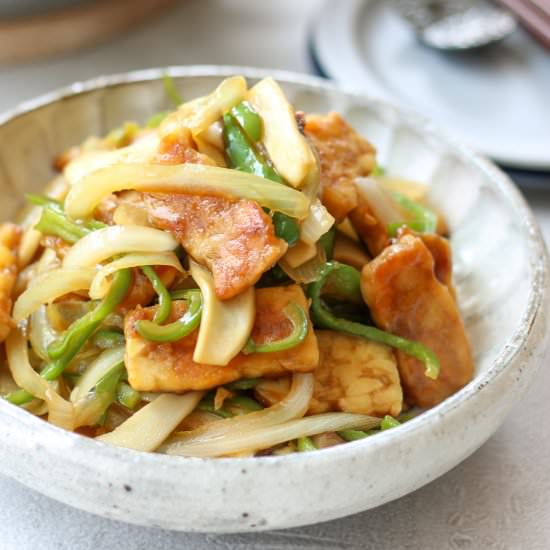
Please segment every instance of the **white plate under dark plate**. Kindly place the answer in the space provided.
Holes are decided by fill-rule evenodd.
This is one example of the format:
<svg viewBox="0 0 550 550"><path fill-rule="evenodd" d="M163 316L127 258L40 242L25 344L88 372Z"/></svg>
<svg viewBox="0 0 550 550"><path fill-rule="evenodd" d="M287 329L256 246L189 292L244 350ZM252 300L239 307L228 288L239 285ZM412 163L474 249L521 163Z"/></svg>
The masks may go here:
<svg viewBox="0 0 550 550"><path fill-rule="evenodd" d="M398 15L387 0L347 0L343 2L327 1L320 13L313 36L313 49L320 67L327 75L345 84L422 113L453 132L457 138L506 166L550 171L550 53L520 30L502 42L485 49L460 53L445 53L429 48L418 41L412 30Z"/></svg>

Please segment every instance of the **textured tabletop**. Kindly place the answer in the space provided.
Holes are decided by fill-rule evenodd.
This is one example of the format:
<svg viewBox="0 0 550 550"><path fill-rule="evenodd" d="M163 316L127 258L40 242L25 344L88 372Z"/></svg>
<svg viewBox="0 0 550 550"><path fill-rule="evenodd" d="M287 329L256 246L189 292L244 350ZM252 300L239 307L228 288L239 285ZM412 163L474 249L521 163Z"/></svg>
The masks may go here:
<svg viewBox="0 0 550 550"><path fill-rule="evenodd" d="M479 549L546 550L550 547L550 429L550 368L546 362L541 367L531 387L497 433L472 456L449 473L412 494L374 510L333 522L285 531L239 535L212 535L184 534L132 526L103 519L75 510L35 493L0 475L0 550L104 550L118 548L123 550L230 549L369 549L475 550ZM102 74L162 65L199 63L238 64L312 72L307 50L307 29L322 0L274 0L266 2L239 0L187 0L170 13L156 20L149 26L96 49L50 61L0 69L0 111L22 100L74 81ZM543 227L546 239L550 243L550 193L530 193L527 197Z"/></svg>

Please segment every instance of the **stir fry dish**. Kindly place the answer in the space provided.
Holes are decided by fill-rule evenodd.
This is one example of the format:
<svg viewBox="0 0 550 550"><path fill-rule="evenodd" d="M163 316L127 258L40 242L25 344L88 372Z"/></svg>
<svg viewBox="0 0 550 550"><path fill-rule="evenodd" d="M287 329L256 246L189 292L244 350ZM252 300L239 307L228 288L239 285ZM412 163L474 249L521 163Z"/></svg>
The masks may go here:
<svg viewBox="0 0 550 550"><path fill-rule="evenodd" d="M106 443L137 450L198 457L263 456L312 451L377 434L446 399L472 380L473 360L453 286L451 248L445 219L427 203L424 186L389 177L377 162L375 148L337 113L311 114L296 111L272 77L249 86L242 76L227 78L208 95L183 102L170 78L164 84L176 104L173 111L155 114L145 123L128 122L103 137L92 137L53 160L58 174L41 194L29 194L18 221L0 226L0 393L4 399L57 426Z"/></svg>

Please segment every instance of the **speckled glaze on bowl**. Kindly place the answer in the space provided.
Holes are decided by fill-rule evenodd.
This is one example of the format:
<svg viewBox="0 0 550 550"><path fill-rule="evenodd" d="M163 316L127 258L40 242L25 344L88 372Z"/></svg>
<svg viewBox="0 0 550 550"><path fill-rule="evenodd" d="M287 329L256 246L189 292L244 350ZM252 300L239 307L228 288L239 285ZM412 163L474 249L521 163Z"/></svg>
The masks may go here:
<svg viewBox="0 0 550 550"><path fill-rule="evenodd" d="M317 452L287 456L238 459L192 459L143 453L116 448L59 429L0 399L0 470L22 483L62 502L104 516L138 524L184 531L234 532L283 528L317 522L352 514L395 499L435 479L471 454L500 426L511 406L519 400L541 359L548 322L549 299L547 253L534 218L513 184L494 165L450 141L426 121L359 94L342 91L322 79L272 71L296 106L307 111L337 110L378 147L382 165L390 172L429 183L431 200L446 215L451 228L459 299L474 351L477 369L475 379L465 388L435 408L400 427L370 438ZM0 219L8 219L22 203L22 192L39 191L51 176L51 157L92 134L101 135L126 119L145 120L150 114L168 107L160 78L164 70L149 70L91 80L31 101L0 117ZM242 73L254 81L269 72L233 67L197 66L169 68L186 99L206 93L225 76Z"/></svg>

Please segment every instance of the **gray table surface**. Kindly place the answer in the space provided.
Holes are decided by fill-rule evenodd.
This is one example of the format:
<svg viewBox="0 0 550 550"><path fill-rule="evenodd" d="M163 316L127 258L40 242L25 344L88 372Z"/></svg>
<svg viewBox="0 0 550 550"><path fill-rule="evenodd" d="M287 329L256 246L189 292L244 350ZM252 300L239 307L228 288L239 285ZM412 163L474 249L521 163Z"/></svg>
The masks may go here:
<svg viewBox="0 0 550 550"><path fill-rule="evenodd" d="M548 428L550 413L550 369L543 363L531 387L497 433L476 453L449 473L414 493L376 509L336 521L297 529L257 534L229 535L186 534L132 526L100 518L64 506L0 475L0 550L55 550L59 549L82 550L121 548L125 550L228 549L314 549L318 548L460 550L480 549L541 550L550 548L550 432ZM138 68L175 64L206 63L237 64L313 72L307 53L307 28L322 0L274 0L261 2L250 0L187 0L170 13L157 19L148 26L95 49L53 60L18 66L0 68L0 109L5 109L24 99L80 79ZM529 192L527 196L550 243L550 193Z"/></svg>

